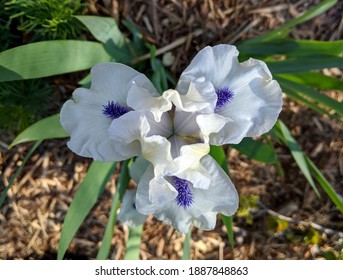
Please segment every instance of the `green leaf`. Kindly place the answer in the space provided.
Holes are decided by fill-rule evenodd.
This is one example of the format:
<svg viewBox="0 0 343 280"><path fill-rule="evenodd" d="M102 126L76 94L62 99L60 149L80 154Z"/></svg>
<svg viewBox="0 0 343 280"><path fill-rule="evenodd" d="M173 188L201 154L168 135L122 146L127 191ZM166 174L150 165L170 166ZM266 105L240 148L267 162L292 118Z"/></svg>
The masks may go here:
<svg viewBox="0 0 343 280"><path fill-rule="evenodd" d="M238 47L239 51L245 55L256 56L270 56L278 54L279 55L283 54L289 57L296 57L309 56L322 55L335 56L337 57L341 55L343 51L343 40L326 42L327 41L305 40L283 39L276 39L264 42L254 41L245 41L241 43Z"/></svg>
<svg viewBox="0 0 343 280"><path fill-rule="evenodd" d="M48 117L37 122L26 129L17 136L10 145L10 148L18 144L26 142L42 140L48 139L59 138L64 138L69 136L63 129L60 123L60 118L59 114L57 114L52 116Z"/></svg>
<svg viewBox="0 0 343 280"><path fill-rule="evenodd" d="M131 51L128 45L129 41L125 38L124 34L120 31L115 20L110 17L89 16L80 16L74 16L82 22L96 39L104 44L104 47L109 54L117 61L122 63L129 64L132 60L134 56L131 53Z"/></svg>
<svg viewBox="0 0 343 280"><path fill-rule="evenodd" d="M153 59L152 67L154 72L153 73L151 79L154 85L160 93L161 93L168 89L168 83L167 72L161 61L161 60L154 58L156 59Z"/></svg>
<svg viewBox="0 0 343 280"><path fill-rule="evenodd" d="M60 240L59 243L57 259L63 259L64 255L67 250L69 245L80 226L104 189L110 177L115 170L116 162L101 162L93 161L85 177L79 187L65 217Z"/></svg>
<svg viewBox="0 0 343 280"><path fill-rule="evenodd" d="M319 198L320 196L319 192L314 182L311 173L304 154L296 141L291 134L291 133L286 126L281 120L278 120L276 126L278 133L278 135L283 142L287 145L290 150L292 155L300 169L311 186Z"/></svg>
<svg viewBox="0 0 343 280"><path fill-rule="evenodd" d="M127 188L130 179L128 169L128 161L124 161L122 165L116 189L113 199L109 219L106 228L102 243L98 252L97 257L98 260L104 260L108 258L110 250L112 238L113 236L115 223L117 218L117 212L121 204L122 198Z"/></svg>
<svg viewBox="0 0 343 280"><path fill-rule="evenodd" d="M237 149L240 153L244 154L250 158L263 163L272 164L276 163L277 157L275 150L273 146L269 144L265 144L259 141L254 140L251 138L246 137L238 144L230 145L234 148Z"/></svg>
<svg viewBox="0 0 343 280"><path fill-rule="evenodd" d="M297 47L293 51L289 52L288 51L289 56L296 57L307 56L322 55L335 56L339 57L343 52L343 40L333 41L328 41L308 40L293 40Z"/></svg>
<svg viewBox="0 0 343 280"><path fill-rule="evenodd" d="M230 247L233 252L234 249L234 240L233 223L233 216L226 216L222 214L221 217L222 220L227 230L227 233Z"/></svg>
<svg viewBox="0 0 343 280"><path fill-rule="evenodd" d="M325 106L337 112L338 114L343 115L343 104L338 102L335 100L325 95L318 92L310 87L304 85L298 84L283 78L279 77L278 80L280 83L282 88L286 89L286 93L287 93L287 89L290 89L312 100L319 103L320 105Z"/></svg>
<svg viewBox="0 0 343 280"><path fill-rule="evenodd" d="M312 56L292 58L280 61L266 61L267 64L270 70L273 74L291 73L302 72L312 70L317 70L326 68L339 67L343 67L343 58L334 56L324 55L315 55L317 56Z"/></svg>
<svg viewBox="0 0 343 280"><path fill-rule="evenodd" d="M31 148L14 174L10 179L8 184L1 194L0 199L0 209L6 197L9 190L13 184L15 180L20 173L23 168L26 164L28 160L34 152L42 142L43 141L37 141Z"/></svg>
<svg viewBox="0 0 343 280"><path fill-rule="evenodd" d="M318 182L334 204L336 205L339 210L343 213L343 203L342 196L339 195L322 174L311 160L307 157L305 157L307 163L313 175Z"/></svg>
<svg viewBox="0 0 343 280"><path fill-rule="evenodd" d="M27 79L45 77L66 73L74 72L91 68L95 64L112 60L111 56L107 53L102 43L72 40L57 40L55 41L48 41L33 43L10 49L0 53L0 82L23 79Z"/></svg>
<svg viewBox="0 0 343 280"><path fill-rule="evenodd" d="M220 146L210 146L210 153L209 153L217 162L225 172L229 175L229 172L227 164L227 159L224 151L222 147Z"/></svg>
<svg viewBox="0 0 343 280"><path fill-rule="evenodd" d="M321 73L311 72L301 72L303 73L287 74L278 74L275 78L279 77L298 84L305 85L324 90L334 90L334 89L338 90L343 91L343 81L336 79L337 78L327 76Z"/></svg>
<svg viewBox="0 0 343 280"><path fill-rule="evenodd" d="M140 250L141 240L143 228L143 225L142 225L132 228L129 229L129 235L128 240L126 244L126 251L124 259L127 260L139 260Z"/></svg>
<svg viewBox="0 0 343 280"><path fill-rule="evenodd" d="M185 235L185 239L184 243L182 260L190 260L191 258L191 230L192 232L191 228L188 233Z"/></svg>
<svg viewBox="0 0 343 280"><path fill-rule="evenodd" d="M330 112L320 107L316 104L307 98L304 98L302 94L295 90L291 87L288 87L284 85L282 85L282 87L284 91L289 97L302 104L322 114L324 114L330 116Z"/></svg>
<svg viewBox="0 0 343 280"><path fill-rule="evenodd" d="M96 39L101 42L105 44L109 41L113 41L114 44L118 46L123 46L125 42L125 38L123 34L119 29L116 22L113 18L109 17L78 15L80 16L75 16L78 20L82 22Z"/></svg>
<svg viewBox="0 0 343 280"><path fill-rule="evenodd" d="M226 156L221 146L211 146L210 149L210 154L217 162L221 167L228 175L229 177L229 171L227 165ZM226 216L222 214L221 213L221 218L223 222L227 229L227 233L230 246L230 247L233 251L234 248L234 243L233 222L233 217L231 216Z"/></svg>
<svg viewBox="0 0 343 280"><path fill-rule="evenodd" d="M292 27L316 17L317 16L325 12L329 9L333 7L337 2L337 0L326 0L309 10L299 17L291 21L272 31L257 37L255 40L262 41L270 40L274 38L283 37L287 36L289 33Z"/></svg>

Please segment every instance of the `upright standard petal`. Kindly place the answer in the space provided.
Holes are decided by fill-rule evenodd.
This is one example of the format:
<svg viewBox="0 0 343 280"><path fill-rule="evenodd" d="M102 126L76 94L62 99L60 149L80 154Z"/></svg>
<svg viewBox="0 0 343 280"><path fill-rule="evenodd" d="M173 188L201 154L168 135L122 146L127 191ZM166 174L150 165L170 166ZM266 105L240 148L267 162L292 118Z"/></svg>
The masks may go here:
<svg viewBox="0 0 343 280"><path fill-rule="evenodd" d="M128 113L133 110L127 104L127 98L128 92L133 82L140 85L140 87L153 91L154 87L146 77L135 70L125 65L117 63L101 63L94 66L91 70L91 89L79 88L74 91L72 100L67 101L63 106L61 110L61 123L63 127L70 135L70 140L67 145L72 151L79 155L101 161L106 161L123 160L140 154L140 146L138 141L134 142L126 143L119 139L110 139L108 135L108 130L113 120L119 119Z"/></svg>
<svg viewBox="0 0 343 280"><path fill-rule="evenodd" d="M252 59L242 63L238 62L238 51L234 46L228 45L218 45L213 47L206 47L198 53L182 74L178 83L177 89L184 93L193 82L198 89L201 95L208 95L208 92L201 90L205 86L202 84L210 82L213 86L213 89L216 96L216 100L213 112L227 119L226 125L217 133L210 134L210 144L219 145L231 143L238 143L245 137L250 136L258 136L270 130L275 123L282 107L282 91L277 82L272 79L272 75L264 62L258 60ZM204 77L204 81L199 80L200 77Z"/></svg>
<svg viewBox="0 0 343 280"><path fill-rule="evenodd" d="M170 195L163 197L166 199L159 201L152 201L150 196L151 188L150 182L154 175L152 166L148 167L142 177L138 185L136 197L136 207L139 212L146 215L151 214L160 220L170 224L182 233L188 232L192 224L201 229L210 230L215 227L217 213L222 213L229 216L233 215L237 211L238 205L238 195L236 190L230 179L215 161L213 158L208 155L201 159L201 163L204 165L211 177L211 183L208 189L195 188L192 183L182 178L170 174L164 177L165 182L167 182L169 190L165 188L165 192L170 192Z"/></svg>

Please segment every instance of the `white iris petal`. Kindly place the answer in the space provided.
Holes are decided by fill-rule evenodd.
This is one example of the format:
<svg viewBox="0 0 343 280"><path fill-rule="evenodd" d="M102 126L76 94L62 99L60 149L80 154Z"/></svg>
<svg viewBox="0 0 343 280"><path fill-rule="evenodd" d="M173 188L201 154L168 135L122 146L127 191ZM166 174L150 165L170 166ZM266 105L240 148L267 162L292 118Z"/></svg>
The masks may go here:
<svg viewBox="0 0 343 280"><path fill-rule="evenodd" d="M129 189L131 190L126 190L126 191L123 197L122 205L117 216L118 220L130 227L136 227L144 223L148 215L144 215L140 213L136 210L135 200L136 196L136 189Z"/></svg>
<svg viewBox="0 0 343 280"><path fill-rule="evenodd" d="M254 59L250 59L242 63L238 61L238 51L234 46L228 45L219 45L212 47L206 47L197 54L181 76L176 89L185 95L193 82L205 100L208 95L218 94L218 98L215 97L217 103L212 112L226 118L226 124L216 133L210 134L210 144L217 145L232 143L238 143L245 137L249 137L258 136L270 130L274 125L281 110L282 104L282 93L281 89L276 81L272 79L272 76L267 66L264 62ZM204 88L209 89L208 82L214 86L211 94L208 90L203 90ZM219 100L219 91L221 95Z"/></svg>
<svg viewBox="0 0 343 280"><path fill-rule="evenodd" d="M193 184L189 186L192 197L192 203L187 207L180 206L174 193L176 188L169 188L164 190L170 194L169 198L159 203L152 201L150 195L151 186L150 182L154 177L154 172L152 164L146 169L139 182L136 197L136 207L139 212L143 214L152 214L160 220L170 224L182 233L187 233L192 223L200 229L209 230L214 228L216 221L216 217L217 213L221 213L230 216L234 214L238 207L238 195L234 186L229 178L212 157L206 155L200 161L208 171L211 177L209 189L205 189L195 188ZM168 183L168 176L163 178ZM176 174L169 174L169 178L174 175ZM171 186L174 183L169 182Z"/></svg>
<svg viewBox="0 0 343 280"><path fill-rule="evenodd" d="M110 139L108 135L108 129L112 123L110 106L121 109L125 114L128 110L127 103L127 98L128 92L133 82L134 82L142 88L145 88L154 94L154 87L147 77L133 69L125 65L117 63L101 63L94 66L91 70L91 85L90 89L80 88L76 89L73 94L73 99L68 101L62 106L60 119L62 126L70 136L70 140L67 145L72 151L81 156L88 157L101 161L116 161L127 159L140 154L140 147L139 142L123 142L122 139ZM103 113L107 106L107 114ZM120 113L118 119L122 118Z"/></svg>
<svg viewBox="0 0 343 280"><path fill-rule="evenodd" d="M208 171L204 168L200 162L201 158L209 153L209 145L210 135L219 131L225 124L225 118L214 114L202 115L198 112L213 107L206 99L202 98L195 88L191 86L189 94L181 95L175 90L170 90L166 91L159 97L149 97L146 91L141 89L134 84L129 93L129 104L134 110L113 121L109 129L109 134L111 139L120 139L129 143L140 142L142 155L144 158L152 163L154 167L155 180L169 174L176 174L188 180L197 188L205 189L209 187L210 181ZM158 188L153 188L152 192L158 192ZM168 186L167 183L159 182L164 186ZM152 179L151 184L155 184ZM151 107L152 111L148 112Z"/></svg>

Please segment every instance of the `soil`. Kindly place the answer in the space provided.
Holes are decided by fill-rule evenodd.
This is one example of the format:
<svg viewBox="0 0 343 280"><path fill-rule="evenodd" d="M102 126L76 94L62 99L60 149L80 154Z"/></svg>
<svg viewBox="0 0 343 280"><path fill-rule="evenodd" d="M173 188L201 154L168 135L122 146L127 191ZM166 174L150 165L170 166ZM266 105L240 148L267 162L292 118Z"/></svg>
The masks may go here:
<svg viewBox="0 0 343 280"><path fill-rule="evenodd" d="M215 230L209 231L192 229L191 259L319 259L328 258L328 254L342 255L343 239L343 216L318 185L321 197L317 196L295 163L288 149L280 144L275 145L284 173L281 177L276 167L251 160L230 147L226 147L228 164L232 179L241 197L247 200L257 197L259 202L250 204L247 215L234 215L235 248L231 250L228 241L226 229L219 216ZM170 69L173 76L177 77L198 51L205 46L226 43L234 44L244 39L254 37L284 24L320 2L308 0L297 1L253 0L212 1L178 0L166 1L162 0L144 1L89 0L90 5L85 8L84 14L113 16L119 23L128 18L135 23L147 41L156 45L158 49L169 46L174 59ZM76 155L66 147L67 139L45 141L39 146L15 181L0 211L0 259L56 259L63 221L67 211L91 161ZM284 105L280 118L288 127L305 152L339 194L343 194L343 130L340 121L333 120L297 103L284 96ZM65 259L95 259L107 224L119 166L106 188L78 231L67 252ZM144 225L140 254L140 259L181 259L185 236L150 216ZM343 39L343 2L339 1L337 5L321 16L298 26L292 31L291 36L298 39L334 40ZM6 186L32 145L28 143L16 146L9 150L2 148L0 156L0 191ZM71 74L50 78L54 85L54 107L50 114L56 113L77 86L81 74ZM116 223L109 259L123 259L125 252L125 245L128 235L128 227ZM325 74L342 78L342 71L338 69L326 69ZM332 91L326 93L342 103L343 97L342 92ZM2 147L11 142L11 137L4 133L0 137Z"/></svg>

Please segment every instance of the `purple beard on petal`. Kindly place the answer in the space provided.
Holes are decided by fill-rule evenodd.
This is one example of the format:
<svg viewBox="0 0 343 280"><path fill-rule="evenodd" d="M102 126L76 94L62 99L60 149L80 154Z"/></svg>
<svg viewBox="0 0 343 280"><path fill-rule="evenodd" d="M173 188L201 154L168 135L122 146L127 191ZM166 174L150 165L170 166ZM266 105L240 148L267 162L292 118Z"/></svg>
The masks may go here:
<svg viewBox="0 0 343 280"><path fill-rule="evenodd" d="M108 104L106 105L102 105L103 107L102 113L107 117L113 120L118 118L123 115L132 110L131 108L125 105L120 105L117 101L116 103L113 101L108 101Z"/></svg>
<svg viewBox="0 0 343 280"><path fill-rule="evenodd" d="M222 88L216 89L217 99L218 97L215 109L216 112L226 106L229 102L231 102L234 96L234 94L228 87L224 87Z"/></svg>
<svg viewBox="0 0 343 280"><path fill-rule="evenodd" d="M193 195L188 181L174 176L173 179L173 184L178 193L177 197L176 198L177 205L184 208L185 209L191 206L193 202Z"/></svg>

